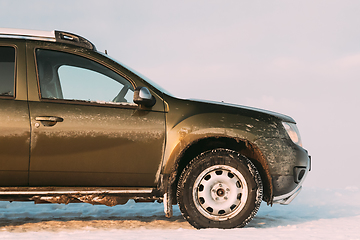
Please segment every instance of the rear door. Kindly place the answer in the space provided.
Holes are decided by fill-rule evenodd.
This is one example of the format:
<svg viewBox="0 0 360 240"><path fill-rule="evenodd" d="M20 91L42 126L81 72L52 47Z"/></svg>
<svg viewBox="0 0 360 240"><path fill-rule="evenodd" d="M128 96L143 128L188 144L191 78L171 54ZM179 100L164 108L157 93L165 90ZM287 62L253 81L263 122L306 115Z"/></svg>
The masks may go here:
<svg viewBox="0 0 360 240"><path fill-rule="evenodd" d="M70 51L64 51L49 49L34 48L33 54L36 58L36 62L39 96L39 101L29 101L29 105L31 114L32 136L30 166L30 186L156 186L156 176L162 156L165 137L165 126L163 106L162 100L158 98L157 105L153 109L143 110L132 102L133 93L136 85L130 77L98 61Z"/></svg>
<svg viewBox="0 0 360 240"><path fill-rule="evenodd" d="M0 186L28 186L29 148L30 144L30 126L26 90L26 76L24 43L13 39L11 43L7 43L6 39L1 39L0 42Z"/></svg>

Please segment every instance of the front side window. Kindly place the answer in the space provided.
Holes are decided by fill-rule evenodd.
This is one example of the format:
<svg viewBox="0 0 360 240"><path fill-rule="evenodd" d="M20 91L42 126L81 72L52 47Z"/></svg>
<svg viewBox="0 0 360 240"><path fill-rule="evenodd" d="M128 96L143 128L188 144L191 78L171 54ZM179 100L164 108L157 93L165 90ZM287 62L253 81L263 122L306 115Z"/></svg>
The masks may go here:
<svg viewBox="0 0 360 240"><path fill-rule="evenodd" d="M41 98L52 99L74 100L90 102L105 103L133 103L133 95L134 89L130 82L122 76L98 63L83 57L67 53L41 49L36 50L38 73L40 86Z"/></svg>
<svg viewBox="0 0 360 240"><path fill-rule="evenodd" d="M14 96L14 92L15 72L15 51L14 47L2 46L0 46L0 96Z"/></svg>

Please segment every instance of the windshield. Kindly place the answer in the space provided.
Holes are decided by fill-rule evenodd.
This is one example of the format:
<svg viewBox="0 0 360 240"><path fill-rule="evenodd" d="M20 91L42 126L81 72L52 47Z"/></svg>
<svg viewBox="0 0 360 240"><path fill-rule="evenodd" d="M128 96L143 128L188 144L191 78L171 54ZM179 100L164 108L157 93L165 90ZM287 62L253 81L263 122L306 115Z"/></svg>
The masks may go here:
<svg viewBox="0 0 360 240"><path fill-rule="evenodd" d="M113 58L108 55L101 52L97 52L104 56L110 59L127 69L143 79L151 85L160 91L168 95L173 96L173 94L172 94L156 83L154 82L150 79L133 69L124 64Z"/></svg>

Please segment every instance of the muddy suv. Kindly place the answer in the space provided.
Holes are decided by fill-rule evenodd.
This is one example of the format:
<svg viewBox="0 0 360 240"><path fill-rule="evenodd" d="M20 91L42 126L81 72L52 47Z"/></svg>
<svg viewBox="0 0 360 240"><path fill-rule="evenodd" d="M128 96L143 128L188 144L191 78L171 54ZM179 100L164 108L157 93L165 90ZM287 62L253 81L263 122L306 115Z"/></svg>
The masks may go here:
<svg viewBox="0 0 360 240"><path fill-rule="evenodd" d="M196 228L231 228L245 225L256 215L261 202L288 204L299 192L310 167L310 157L302 145L295 121L287 116L268 111L230 104L179 99L173 96L146 78L97 50L91 42L77 35L60 31L49 32L11 29L0 29L0 200L11 201L33 201L37 203L71 203L82 202L112 206L125 203L131 198L137 202L150 201L163 202L166 217L172 217L172 205L178 204L185 219Z"/></svg>

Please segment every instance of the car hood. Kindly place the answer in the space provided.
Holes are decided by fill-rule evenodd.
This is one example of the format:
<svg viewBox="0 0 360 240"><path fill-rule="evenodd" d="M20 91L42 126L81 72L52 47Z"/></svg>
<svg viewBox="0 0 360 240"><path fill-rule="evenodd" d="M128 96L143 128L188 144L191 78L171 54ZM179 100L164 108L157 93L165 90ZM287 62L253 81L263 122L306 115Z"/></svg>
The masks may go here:
<svg viewBox="0 0 360 240"><path fill-rule="evenodd" d="M222 102L211 101L209 100L191 99L187 99L185 100L196 102L204 103L213 104L230 107L238 108L252 111L259 112L265 114L270 115L279 119L285 122L296 123L294 119L289 116L279 113L267 110L251 107L240 105Z"/></svg>

